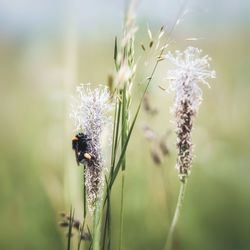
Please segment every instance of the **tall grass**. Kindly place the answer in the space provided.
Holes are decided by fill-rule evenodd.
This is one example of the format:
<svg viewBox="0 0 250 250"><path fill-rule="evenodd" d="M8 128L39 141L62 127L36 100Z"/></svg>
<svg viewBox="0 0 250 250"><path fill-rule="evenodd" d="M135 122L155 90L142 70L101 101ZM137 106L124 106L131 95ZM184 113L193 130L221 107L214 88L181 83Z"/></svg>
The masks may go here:
<svg viewBox="0 0 250 250"><path fill-rule="evenodd" d="M91 116L98 110L95 116L100 117L97 124L99 127L106 123L101 121L104 117L104 113L108 106L102 107L106 101L100 101L100 105L93 109L98 101L96 98L101 98L102 94L97 89L93 91L81 89L80 94L82 103L79 104L79 109L74 115L78 124L76 128L87 130L90 136L87 145L89 147L88 158L81 162L84 166L84 187L83 191L84 211L82 227L80 227L80 234L78 246L80 250L82 237L87 216L87 202L90 212L93 211L93 220L92 225L93 239L91 236L90 248L96 250L103 249L110 249L112 242L111 212L112 190L119 174L121 175L121 184L119 224L119 240L117 249L121 250L123 247L124 207L125 199L124 200L127 160L127 149L141 108L150 83L151 83L159 63L166 58L175 61L179 60L180 51L175 59L170 56L165 56L164 53L169 44L171 34L178 23L185 9L185 3L182 5L175 21L166 34L164 43L160 40L165 32L163 26L155 42L151 31L148 27L148 33L150 40L149 49L153 48L157 54L152 70L145 84L133 117L131 113L132 93L137 71L134 47L135 36L137 29L135 22L135 3L132 1L125 16L122 38L115 38L114 51L114 64L115 72L109 84L110 92L110 102L114 103L114 107L112 137L112 143L109 172L106 175L103 169L102 155L98 150L100 137L102 130L100 129L95 133L90 131L97 125L91 119L86 123L87 118L81 119L82 114ZM197 71L193 74L198 79L191 80L185 75L186 82L182 83L184 90L178 89L174 86L180 86L179 82L183 80L183 74L189 74L189 67L186 72L181 69L176 73L176 71L171 71L169 80L174 82L172 88L176 90L176 94L175 105L177 121L177 132L179 152L177 163L181 182L181 186L176 208L166 242L166 249L171 250L173 236L178 220L185 193L186 179L190 170L192 158L192 152L190 141L190 134L192 127L192 118L198 110L192 110L193 100L187 99L194 96L201 91L194 88L194 92L185 94L186 88L185 83L197 87L192 81L201 81L211 77L206 70L202 71L197 65ZM190 52L190 57L187 56L185 63L189 60L193 68L193 56ZM201 58L201 67L207 63L207 57ZM89 104L84 100L89 98L93 101ZM82 109L84 105L90 106L87 110ZM179 96L179 92L183 94L183 101ZM95 98L87 96L95 93ZM142 43L142 50L147 50ZM87 91L88 94L84 95L83 91ZM69 234L68 243L72 234ZM200 79L196 76L200 73ZM72 232L70 226L68 231ZM177 64L178 66L184 63ZM82 128L82 123L85 124ZM188 54L184 52L185 56Z"/></svg>
<svg viewBox="0 0 250 250"><path fill-rule="evenodd" d="M125 20L123 35L120 46L118 45L117 38L115 39L114 54L114 61L116 72L114 79L115 87L114 93L115 103L114 128L113 133L113 139L110 171L107 179L104 197L104 203L102 209L98 211L95 215L98 219L98 225L96 225L97 233L98 237L94 238L96 249L100 248L101 233L100 235L102 219L101 219L105 205L107 202L102 248L105 249L105 242L108 250L111 246L111 230L110 226L111 220L111 216L110 205L112 189L114 183L117 177L119 172L121 172L121 193L120 216L120 222L119 245L118 249L122 249L123 229L124 197L126 162L126 151L140 110L142 106L145 95L156 71L158 65L162 58L164 52L168 46L170 36L178 22L179 16L183 10L183 6L181 7L177 17L173 25L169 30L166 36L167 38L159 50L159 54L156 56L156 60L151 73L147 80L133 119L130 122L131 87L132 88L136 73L134 53L134 35L136 31L134 6L132 2L128 10ZM151 36L149 48L152 47L153 42ZM120 141L120 152L118 149L119 139ZM160 34L164 31L161 27ZM161 36L157 37L160 41ZM149 34L151 33L149 29Z"/></svg>

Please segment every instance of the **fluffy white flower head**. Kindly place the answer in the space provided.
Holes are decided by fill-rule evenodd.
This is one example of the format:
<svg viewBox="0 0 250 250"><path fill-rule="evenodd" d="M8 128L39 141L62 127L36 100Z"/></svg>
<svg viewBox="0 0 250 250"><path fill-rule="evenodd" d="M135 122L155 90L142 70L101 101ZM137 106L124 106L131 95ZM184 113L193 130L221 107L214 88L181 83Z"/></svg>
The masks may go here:
<svg viewBox="0 0 250 250"><path fill-rule="evenodd" d="M168 53L166 57L170 62L176 66L177 69L169 70L167 78L170 82L169 90L173 91L175 94L173 109L175 116L175 120L177 140L176 142L178 154L176 167L179 173L179 177L182 182L184 182L191 171L193 155L193 146L191 132L192 134L193 122L194 118L202 101L202 92L199 83L209 85L207 81L210 78L215 78L215 71L211 71L209 63L211 59L207 56L201 56L201 50L193 47L189 47L183 52L176 51L175 54Z"/></svg>
<svg viewBox="0 0 250 250"><path fill-rule="evenodd" d="M176 68L168 71L168 75L167 78L170 82L169 90L175 92L175 103L174 108L179 106L181 102L186 99L190 101L194 112L197 112L202 100L202 92L198 84L201 83L206 85L210 87L207 81L210 78L215 78L215 71L210 70L210 65L209 63L211 59L208 55L202 56L202 50L197 48L192 47L188 47L185 51L181 52L176 50L174 54L170 53L167 54L166 57L169 61L171 63L176 66Z"/></svg>
<svg viewBox="0 0 250 250"><path fill-rule="evenodd" d="M91 88L91 84L80 84L76 89L76 93L77 95L72 106L72 110L70 116L74 122L76 132L83 132L89 136L93 139L100 136L103 128L110 120L109 114L113 107L110 101L110 95L109 91L107 87L101 85L97 88L93 89Z"/></svg>
<svg viewBox="0 0 250 250"><path fill-rule="evenodd" d="M113 106L110 100L110 95L108 89L103 86L99 86L98 88L92 89L90 84L82 84L76 88L76 98L74 98L74 102L70 116L74 121L76 133L84 133L88 139L87 146L87 153L92 157L82 162L86 166L85 175L85 184L87 192L87 197L89 210L92 214L94 210L96 202L101 196L104 183L104 170L103 149L101 141L104 130L109 125L111 125L110 113L113 108Z"/></svg>

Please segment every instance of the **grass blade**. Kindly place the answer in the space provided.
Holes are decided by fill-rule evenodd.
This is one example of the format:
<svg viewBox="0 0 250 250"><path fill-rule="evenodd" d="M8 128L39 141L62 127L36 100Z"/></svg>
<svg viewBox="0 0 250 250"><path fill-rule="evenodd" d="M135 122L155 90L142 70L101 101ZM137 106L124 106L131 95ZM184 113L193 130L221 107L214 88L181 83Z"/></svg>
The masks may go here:
<svg viewBox="0 0 250 250"><path fill-rule="evenodd" d="M86 167L84 164L83 171L83 197L84 213L84 221L85 221L87 214L87 205L86 194L86 190L85 181L86 183L85 176Z"/></svg>
<svg viewBox="0 0 250 250"><path fill-rule="evenodd" d="M68 237L67 246L67 250L70 250L71 248L71 243L72 229L74 217L74 211L72 211L72 206L70 210L69 223L69 227L67 237Z"/></svg>
<svg viewBox="0 0 250 250"><path fill-rule="evenodd" d="M113 174L115 163L116 157L118 145L119 130L120 126L121 109L122 104L120 100L120 98L118 98L118 111L116 119L116 127L115 134L114 149L111 165L111 170L110 172L112 176Z"/></svg>

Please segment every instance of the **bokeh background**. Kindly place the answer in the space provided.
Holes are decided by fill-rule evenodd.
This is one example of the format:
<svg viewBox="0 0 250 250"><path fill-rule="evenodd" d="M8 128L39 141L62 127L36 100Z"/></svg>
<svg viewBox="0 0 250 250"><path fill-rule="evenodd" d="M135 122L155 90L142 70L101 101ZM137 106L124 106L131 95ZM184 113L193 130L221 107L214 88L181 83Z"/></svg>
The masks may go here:
<svg viewBox="0 0 250 250"><path fill-rule="evenodd" d="M69 211L71 205L75 208L77 217L82 218L81 185L81 169L76 167L74 155L71 149L72 125L69 119L70 97L74 92L75 86L81 82L106 83L108 74L113 73L113 56L114 36L120 36L126 3L122 1L92 1L0 0L0 79L1 85L0 98L1 102L0 159L0 249L6 250L13 249L65 249L65 233L58 225L60 211ZM244 250L250 249L250 181L249 129L250 59L250 2L242 0L190 0L186 6L190 11L177 27L172 35L174 42L169 50L183 49L188 45L198 46L213 58L212 66L217 72L217 78L211 82L211 89L204 87L204 101L195 124L194 139L196 145L194 165L189 181L186 198L176 236L174 249L233 250L237 249ZM161 166L156 166L150 156L150 146L146 141L141 128L142 124L148 124L160 135L173 128L170 122L169 108L171 104L171 97L159 89L158 85L167 86L165 80L167 67L163 62L158 69L150 89L151 104L158 110L158 114L152 117L142 111L132 138L128 154L128 167L125 188L125 212L124 249L163 249L169 223L176 202L179 183L175 169L175 156L174 133L170 134L167 141L170 153ZM143 68L144 53L140 47L140 42L147 43L147 23L155 35L163 24L171 28L180 7L180 1L141 1L137 11L137 21L140 29L137 34L136 53L141 69L136 85L140 84L150 72L150 68ZM114 188L112 199L112 217L113 238L112 249L117 249L119 230L119 203L120 185L119 180ZM133 98L136 104L140 95L139 86ZM200 38L196 41L185 41L191 37Z"/></svg>

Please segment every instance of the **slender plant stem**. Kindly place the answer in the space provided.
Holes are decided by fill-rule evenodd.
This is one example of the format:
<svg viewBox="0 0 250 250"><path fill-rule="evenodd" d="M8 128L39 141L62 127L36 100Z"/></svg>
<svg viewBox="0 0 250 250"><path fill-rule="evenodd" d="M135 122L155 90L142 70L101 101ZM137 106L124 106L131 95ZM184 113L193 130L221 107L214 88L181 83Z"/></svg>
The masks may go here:
<svg viewBox="0 0 250 250"><path fill-rule="evenodd" d="M107 203L108 219L108 235L109 237L107 243L107 250L110 250L111 244L111 209L110 198L109 189L108 192L108 198Z"/></svg>
<svg viewBox="0 0 250 250"><path fill-rule="evenodd" d="M67 244L67 250L70 250L71 248L71 241L72 233L72 229L74 218L74 209L73 211L71 206L70 212L69 221L68 236L67 234L68 239Z"/></svg>
<svg viewBox="0 0 250 250"><path fill-rule="evenodd" d="M82 225L82 227L81 225L79 232L80 230L79 234L79 238L78 245L77 249L80 250L81 249L81 245L83 233L85 224L85 218Z"/></svg>
<svg viewBox="0 0 250 250"><path fill-rule="evenodd" d="M122 248L123 236L123 226L124 220L123 216L124 210L124 192L125 176L125 172L126 171L122 170L122 183L121 196L121 200L120 217L120 231L119 246L119 250L123 249Z"/></svg>
<svg viewBox="0 0 250 250"><path fill-rule="evenodd" d="M84 164L83 169L83 200L84 216L84 223L87 215L87 206L86 191L86 180L85 175L86 167Z"/></svg>
<svg viewBox="0 0 250 250"><path fill-rule="evenodd" d="M129 109L128 111L129 106L127 98L127 85L126 83L122 92L122 133L121 144L121 148L122 150L124 146L127 139L128 128L129 126L128 115ZM120 225L119 250L123 249L122 248L123 236L123 224L124 200L124 186L125 180L126 160L126 153L125 153L123 158L122 169L122 181L121 198L120 217Z"/></svg>
<svg viewBox="0 0 250 250"><path fill-rule="evenodd" d="M98 204L96 204L94 215L94 224L93 241L93 250L99 250L100 248L101 231L101 224L100 219L101 221L101 215L102 209L100 208L100 204L98 201Z"/></svg>
<svg viewBox="0 0 250 250"><path fill-rule="evenodd" d="M116 158L119 140L119 136L120 122L122 114L122 109L121 92L119 92L119 96L116 101L115 115L114 120L113 140L112 147L111 166L110 175L110 179L113 174ZM111 192L111 188L109 191L109 186L106 179L107 189L107 196L105 198L104 205L105 207L106 198L108 203L107 205L106 214L103 237L103 250L105 247L105 245L106 237L109 239L108 246L110 246L111 232L111 224L110 226L111 220L111 209L110 202L111 196L110 198Z"/></svg>
<svg viewBox="0 0 250 250"><path fill-rule="evenodd" d="M116 162L117 149L119 133L120 123L121 112L121 108L122 104L120 99L118 97L118 100L115 100L119 103L116 103L116 109L114 123L115 125L114 130L114 134L113 136L114 140L112 144L113 150L112 149L111 165L111 169L110 174L112 175L114 170L115 160Z"/></svg>
<svg viewBox="0 0 250 250"><path fill-rule="evenodd" d="M111 212L110 199L110 195L107 183L107 178L105 178L107 188L106 190L107 194L106 199L107 197L107 205L105 219L103 234L102 250L104 250L106 245L106 237L107 239L107 248L108 250L110 246L111 236ZM104 201L104 205L103 209L105 209L105 203Z"/></svg>
<svg viewBox="0 0 250 250"><path fill-rule="evenodd" d="M93 223L93 250L100 250L101 248L101 233L102 229L103 211L105 209L103 209L105 201L104 196L105 198L107 194L106 187L105 185L104 190L104 191L102 195L96 203L94 214Z"/></svg>
<svg viewBox="0 0 250 250"><path fill-rule="evenodd" d="M174 216L171 223L165 247L165 250L171 250L172 246L173 237L180 214L184 199L186 186L187 185L187 181L185 180L180 182L182 183L181 184L178 198L176 208L174 214Z"/></svg>

